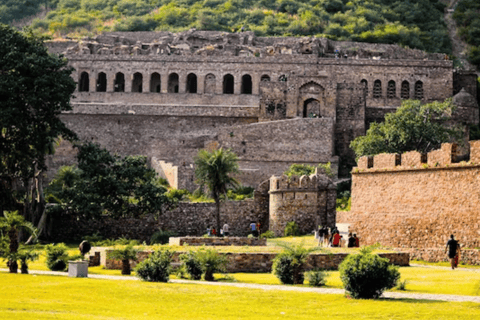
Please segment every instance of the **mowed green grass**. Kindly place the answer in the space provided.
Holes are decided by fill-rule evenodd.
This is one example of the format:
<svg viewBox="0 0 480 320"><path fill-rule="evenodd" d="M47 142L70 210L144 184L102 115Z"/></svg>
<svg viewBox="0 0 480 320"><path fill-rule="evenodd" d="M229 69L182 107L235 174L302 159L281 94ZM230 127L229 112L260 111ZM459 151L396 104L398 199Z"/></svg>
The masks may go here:
<svg viewBox="0 0 480 320"><path fill-rule="evenodd" d="M248 319L317 319L326 318L331 320L340 319L397 319L401 320L418 319L480 319L480 304L472 303L457 303L403 299L358 300L348 299L341 295L327 295L312 293L272 291L222 286L211 286L195 284L150 283L137 281L121 281L71 278L54 276L16 275L0 272L0 285L2 289L0 296L0 319L74 319L78 320L89 319Z"/></svg>

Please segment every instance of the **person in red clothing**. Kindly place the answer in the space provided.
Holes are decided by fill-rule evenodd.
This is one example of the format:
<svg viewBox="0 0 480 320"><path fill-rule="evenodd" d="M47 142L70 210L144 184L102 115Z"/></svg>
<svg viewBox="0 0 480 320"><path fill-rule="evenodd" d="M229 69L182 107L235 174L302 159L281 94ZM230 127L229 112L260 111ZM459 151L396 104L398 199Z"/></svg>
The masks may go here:
<svg viewBox="0 0 480 320"><path fill-rule="evenodd" d="M213 226L211 232L212 236L216 236L217 235L216 230Z"/></svg>
<svg viewBox="0 0 480 320"><path fill-rule="evenodd" d="M353 235L353 236L355 239L355 247L359 247L359 239L356 234L355 232Z"/></svg>
<svg viewBox="0 0 480 320"><path fill-rule="evenodd" d="M338 232L334 234L332 242L332 246L335 247L339 247L340 245L340 241L342 237Z"/></svg>

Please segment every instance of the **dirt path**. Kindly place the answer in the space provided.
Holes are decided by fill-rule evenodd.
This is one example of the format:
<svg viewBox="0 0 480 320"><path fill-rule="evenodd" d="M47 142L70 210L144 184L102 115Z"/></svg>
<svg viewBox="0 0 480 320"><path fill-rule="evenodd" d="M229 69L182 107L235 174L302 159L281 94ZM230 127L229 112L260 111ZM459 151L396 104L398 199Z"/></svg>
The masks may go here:
<svg viewBox="0 0 480 320"><path fill-rule="evenodd" d="M270 291L283 291L306 292L322 294L345 294L345 290L342 289L330 288L299 287L282 285L268 285L241 283L217 282L213 282L171 279L169 282L174 283L196 285L219 286L225 286L249 289L256 289ZM480 296L470 296L456 295L436 294L416 293L384 292L381 298L388 299L403 299L426 300L457 302L469 302L480 303ZM135 281L139 281L138 278L131 276L101 275L89 274L87 278L94 279L120 280ZM29 270L30 274L68 276L68 273L64 272L43 271ZM0 272L8 272L8 269L0 269ZM465 271L469 269L461 269ZM434 267L437 268L444 268L442 267Z"/></svg>
<svg viewBox="0 0 480 320"><path fill-rule="evenodd" d="M472 65L468 62L466 52L467 54L467 44L458 36L457 31L457 27L454 19L453 18L453 12L457 4L461 0L451 0L445 13L444 18L449 32L449 36L451 40L452 44L452 51L453 55L459 59L463 65L465 70L476 70L475 66ZM480 72L477 72L477 76L480 76Z"/></svg>

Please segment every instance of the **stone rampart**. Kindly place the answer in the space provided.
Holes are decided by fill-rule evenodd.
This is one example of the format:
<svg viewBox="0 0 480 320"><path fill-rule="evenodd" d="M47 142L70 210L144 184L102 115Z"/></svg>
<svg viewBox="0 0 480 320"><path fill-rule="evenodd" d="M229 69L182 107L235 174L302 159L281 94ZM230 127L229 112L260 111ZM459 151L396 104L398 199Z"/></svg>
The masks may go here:
<svg viewBox="0 0 480 320"><path fill-rule="evenodd" d="M268 273L272 271L273 260L277 254L275 253L237 253L229 252L224 254L228 260L226 271L231 273L238 272ZM342 253L340 254L312 254L308 257L305 269L306 271L318 268L329 270L336 270L342 261L347 257L348 253ZM390 263L401 266L409 266L409 253L400 252L398 253L380 253L379 256L389 259ZM121 261L105 258L105 269L121 269ZM132 267L147 258L151 251L144 251L137 254L138 262L130 262ZM173 263L180 263L178 256L185 252L175 252L173 259ZM108 255L108 250L103 252L103 255Z"/></svg>
<svg viewBox="0 0 480 320"><path fill-rule="evenodd" d="M361 167L355 168L352 173L352 212L337 213L337 223L350 223L350 231L357 233L364 245L379 243L385 246L396 248L416 248L423 249L444 247L450 234L454 234L463 246L474 248L480 247L480 199L477 194L480 187L480 163L473 161L455 163L455 145L445 143L441 149L427 153L427 164L420 154L408 153L404 163L402 154L401 166L378 168L373 162L373 168L365 168L366 158L358 160ZM478 141L472 141L470 153L474 160L479 148Z"/></svg>
<svg viewBox="0 0 480 320"><path fill-rule="evenodd" d="M182 245L199 246L205 245L208 246L245 246L243 245L252 246L266 246L268 241L264 238L233 237L169 237L169 244L171 245L184 246Z"/></svg>

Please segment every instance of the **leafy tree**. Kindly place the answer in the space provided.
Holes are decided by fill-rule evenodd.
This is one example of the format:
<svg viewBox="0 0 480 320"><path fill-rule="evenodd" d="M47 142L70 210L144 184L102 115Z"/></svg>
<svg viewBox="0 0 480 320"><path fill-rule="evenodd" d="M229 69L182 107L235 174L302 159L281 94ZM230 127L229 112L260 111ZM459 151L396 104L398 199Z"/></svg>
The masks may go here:
<svg viewBox="0 0 480 320"><path fill-rule="evenodd" d="M77 155L78 165L78 170L65 168L61 169L48 190L49 198L58 200L70 211L76 215L91 218L99 217L103 214L107 214L113 217L138 216L145 214L151 214L160 215L164 206L170 203L165 194L166 188L157 183L155 171L147 167L146 157L140 156L128 156L123 158L111 154L105 149L93 143L87 143L77 146L79 150Z"/></svg>
<svg viewBox="0 0 480 320"><path fill-rule="evenodd" d="M350 146L358 157L383 153L401 153L414 150L424 153L440 147L442 143L454 140L460 141L462 133L459 128L447 126L447 123L451 118L454 107L451 102L451 98L441 102L435 102L424 104L417 100L406 100L402 102L402 106L394 113L387 114L383 123L372 123L365 136L358 137L351 142Z"/></svg>
<svg viewBox="0 0 480 320"><path fill-rule="evenodd" d="M195 175L199 184L208 188L211 193L216 205L216 214L217 230L220 230L220 194L226 194L228 186L232 185L235 186L239 184L236 179L230 176L232 174L238 173L238 158L232 151L221 148L210 152L206 150L200 150L194 160L195 166Z"/></svg>
<svg viewBox="0 0 480 320"><path fill-rule="evenodd" d="M346 259L339 265L340 277L346 290L354 299L362 298L366 299L377 298L382 294L385 289L389 289L394 287L400 277L400 274L397 267L389 264L389 259L382 258L375 254L372 254L370 248L363 248L359 254L354 254L348 255Z"/></svg>
<svg viewBox="0 0 480 320"><path fill-rule="evenodd" d="M41 40L37 38L29 31L21 33L8 26L0 24L0 100L2 104L0 111L0 213L4 210L23 210L23 215L28 220L34 223L38 222L44 210L44 203L41 179L46 168L46 155L52 153L55 140L60 136L73 141L76 137L59 118L60 112L71 110L70 99L76 85L71 76L72 68L67 66L67 61L61 57L48 53Z"/></svg>
<svg viewBox="0 0 480 320"><path fill-rule="evenodd" d="M0 218L0 229L5 230L7 234L9 241L9 245L8 249L3 255L9 256L8 263L9 269L11 273L17 273L18 267L17 259L16 255L18 251L19 245L18 239L20 230L24 230L35 235L36 231L35 227L30 222L26 221L23 216L19 215L17 211L11 212L4 211L4 217Z"/></svg>

